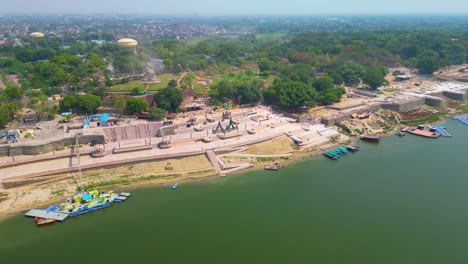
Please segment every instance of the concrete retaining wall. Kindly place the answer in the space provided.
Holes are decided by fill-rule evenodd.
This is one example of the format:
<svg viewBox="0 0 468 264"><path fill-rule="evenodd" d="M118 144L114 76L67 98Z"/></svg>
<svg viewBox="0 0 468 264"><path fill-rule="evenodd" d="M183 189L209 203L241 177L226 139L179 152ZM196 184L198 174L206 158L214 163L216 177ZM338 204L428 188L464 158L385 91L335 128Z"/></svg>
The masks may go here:
<svg viewBox="0 0 468 264"><path fill-rule="evenodd" d="M430 106L437 107L442 107L444 106L443 99L444 98L434 98L436 97L432 98L426 97L425 100L425 104Z"/></svg>
<svg viewBox="0 0 468 264"><path fill-rule="evenodd" d="M376 94L369 92L364 91L357 89L353 89L352 92L356 94L364 96L373 98L377 97L377 94Z"/></svg>
<svg viewBox="0 0 468 264"><path fill-rule="evenodd" d="M7 156L30 155L37 155L46 153L51 152L55 149L60 146L67 146L75 144L75 138L71 137L49 142L45 144L39 145L14 145L16 144L11 145L1 146L0 149L0 156ZM79 137L79 144L89 144L93 145L98 144L104 144L104 136L100 135L84 135Z"/></svg>
<svg viewBox="0 0 468 264"><path fill-rule="evenodd" d="M445 91L443 92L443 96L444 96L451 99L459 101L466 101L467 99L467 97L466 92L456 92Z"/></svg>
<svg viewBox="0 0 468 264"><path fill-rule="evenodd" d="M382 103L380 108L393 111L398 112L405 112L424 105L425 103L425 98L420 98L415 100L403 103Z"/></svg>
<svg viewBox="0 0 468 264"><path fill-rule="evenodd" d="M380 109L384 109L393 111L398 112L405 112L419 107L425 104L427 99L425 98L420 98L415 100L403 103L389 103L385 102L377 105L349 112L345 115L339 117L327 119L322 119L322 123L327 126L335 125L336 122L340 122L351 119L351 115L355 113L360 113L370 111L374 112ZM434 98L432 103L437 104L442 102L442 98L440 101Z"/></svg>

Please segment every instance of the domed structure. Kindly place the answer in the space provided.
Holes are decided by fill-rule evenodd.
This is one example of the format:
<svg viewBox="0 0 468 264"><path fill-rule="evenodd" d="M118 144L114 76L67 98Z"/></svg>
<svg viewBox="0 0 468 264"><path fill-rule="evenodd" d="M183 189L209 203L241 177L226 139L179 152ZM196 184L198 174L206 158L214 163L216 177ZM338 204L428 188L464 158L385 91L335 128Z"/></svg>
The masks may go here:
<svg viewBox="0 0 468 264"><path fill-rule="evenodd" d="M129 38L124 38L117 41L118 48L119 47L125 49L134 49L138 46L138 42L136 40Z"/></svg>
<svg viewBox="0 0 468 264"><path fill-rule="evenodd" d="M40 32L34 32L29 35L34 39L36 39L44 37L44 34Z"/></svg>

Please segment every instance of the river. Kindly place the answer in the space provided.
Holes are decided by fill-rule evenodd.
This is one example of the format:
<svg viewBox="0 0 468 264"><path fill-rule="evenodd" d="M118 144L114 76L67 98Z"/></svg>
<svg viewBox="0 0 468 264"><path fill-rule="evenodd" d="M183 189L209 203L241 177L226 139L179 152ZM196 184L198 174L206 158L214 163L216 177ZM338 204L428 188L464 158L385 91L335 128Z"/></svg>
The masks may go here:
<svg viewBox="0 0 468 264"><path fill-rule="evenodd" d="M385 137L379 144L359 142L360 152L345 155L338 161L329 160L322 156L313 157L278 171L255 171L236 176L201 182L183 183L173 192L169 186L146 188L132 191L132 197L125 203L49 226L37 228L31 220L20 215L0 222L0 260L4 263L148 263L276 263L426 263L466 263L468 259L468 143L468 127L454 120L447 120L446 125L453 138L428 139L410 135L401 138L394 136Z"/></svg>

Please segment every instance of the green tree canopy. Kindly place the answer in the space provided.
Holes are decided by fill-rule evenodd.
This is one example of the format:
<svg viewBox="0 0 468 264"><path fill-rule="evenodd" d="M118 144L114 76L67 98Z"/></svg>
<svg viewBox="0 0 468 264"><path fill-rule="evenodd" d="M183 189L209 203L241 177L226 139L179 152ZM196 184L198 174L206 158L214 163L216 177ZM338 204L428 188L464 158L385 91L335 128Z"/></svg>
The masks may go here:
<svg viewBox="0 0 468 264"><path fill-rule="evenodd" d="M119 115L123 115L122 114L126 107L126 101L123 96L120 96L116 98L114 102L114 106L117 110L119 114Z"/></svg>
<svg viewBox="0 0 468 264"><path fill-rule="evenodd" d="M142 98L131 98L127 100L126 107L126 111L130 114L134 114L142 112L144 110L148 110L149 108L149 106L147 102Z"/></svg>
<svg viewBox="0 0 468 264"><path fill-rule="evenodd" d="M91 113L95 113L97 108L102 104L101 98L99 96L91 94L85 94L87 95L79 96L79 106L81 110L81 112L91 114Z"/></svg>
<svg viewBox="0 0 468 264"><path fill-rule="evenodd" d="M388 84L388 82L385 78L386 74L388 73L388 69L385 67L372 67L367 69L366 75L363 80L371 89L377 89L377 88Z"/></svg>
<svg viewBox="0 0 468 264"><path fill-rule="evenodd" d="M176 112L183 100L183 95L181 91L179 89L168 86L168 87L164 88L160 90L154 95L154 99L157 105L157 107L165 110L171 112Z"/></svg>
<svg viewBox="0 0 468 264"><path fill-rule="evenodd" d="M440 64L438 56L436 52L432 51L426 51L422 53L417 57L417 62L416 66L421 74L432 74L440 68Z"/></svg>
<svg viewBox="0 0 468 264"><path fill-rule="evenodd" d="M315 89L311 86L307 84L301 82L286 80L277 79L264 93L264 97L267 102L271 104L276 104L282 108L291 109L297 109L301 107L313 107L316 103L316 93Z"/></svg>
<svg viewBox="0 0 468 264"><path fill-rule="evenodd" d="M166 117L166 111L163 109L159 108L155 108L151 107L149 111L149 119L154 120L158 120L162 119Z"/></svg>

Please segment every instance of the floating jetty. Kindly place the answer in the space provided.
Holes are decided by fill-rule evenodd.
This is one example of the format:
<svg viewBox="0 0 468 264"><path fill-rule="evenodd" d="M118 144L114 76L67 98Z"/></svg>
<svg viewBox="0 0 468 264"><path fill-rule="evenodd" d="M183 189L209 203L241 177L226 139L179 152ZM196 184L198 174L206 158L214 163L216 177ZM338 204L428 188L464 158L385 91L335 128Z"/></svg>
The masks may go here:
<svg viewBox="0 0 468 264"><path fill-rule="evenodd" d="M96 190L88 192L80 192L68 199L63 203L50 206L44 209L32 209L25 214L25 216L35 218L37 223L37 219L46 220L54 220L62 222L69 217L74 217L109 207L110 207L113 202L119 203L124 201L130 197L130 193L122 192L118 195L111 192L103 193L105 192L100 193Z"/></svg>
<svg viewBox="0 0 468 264"><path fill-rule="evenodd" d="M463 115L465 116L460 115L458 116L453 116L452 119L457 120L468 126L468 115Z"/></svg>
<svg viewBox="0 0 468 264"><path fill-rule="evenodd" d="M26 213L25 216L30 217L36 218L37 217L47 219L53 219L61 222L65 220L69 215L70 214L55 212L48 212L47 210L43 209L32 209Z"/></svg>
<svg viewBox="0 0 468 264"><path fill-rule="evenodd" d="M447 130L445 126L438 125L440 126L429 126L430 131L431 130L434 130L438 132L441 136L446 137L450 137L452 136Z"/></svg>
<svg viewBox="0 0 468 264"><path fill-rule="evenodd" d="M409 133L420 136L430 138L437 138L441 136L442 135L435 130L437 129L426 127L421 125L416 128L410 128L406 131Z"/></svg>

